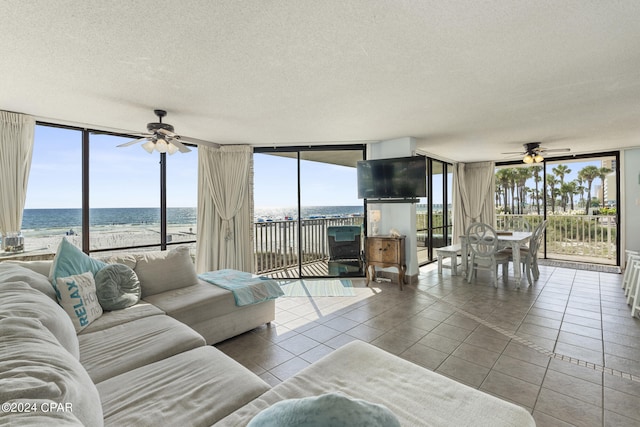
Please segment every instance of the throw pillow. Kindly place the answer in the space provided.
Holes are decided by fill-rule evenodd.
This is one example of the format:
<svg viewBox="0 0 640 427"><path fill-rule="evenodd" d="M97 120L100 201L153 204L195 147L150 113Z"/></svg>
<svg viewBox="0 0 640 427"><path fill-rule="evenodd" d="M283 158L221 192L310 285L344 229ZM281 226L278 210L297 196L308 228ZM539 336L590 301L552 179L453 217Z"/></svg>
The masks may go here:
<svg viewBox="0 0 640 427"><path fill-rule="evenodd" d="M57 279L57 287L58 299L60 304L71 318L77 334L94 320L100 317L103 313L96 294L96 288L93 274L90 272L80 274L67 277L62 277Z"/></svg>
<svg viewBox="0 0 640 427"><path fill-rule="evenodd" d="M327 426L336 427L401 427L398 419L389 409L382 405L369 402L359 399L353 399L338 393L330 393L322 395L298 399L292 399L281 401L262 411L250 421L247 427L292 427L296 426L321 427Z"/></svg>
<svg viewBox="0 0 640 427"><path fill-rule="evenodd" d="M90 257L75 246L63 238L58 248L51 267L50 280L55 287L57 283L57 279L61 277L67 277L83 273L90 272L94 275L107 264Z"/></svg>
<svg viewBox="0 0 640 427"><path fill-rule="evenodd" d="M136 304L140 298L140 282L135 272L129 267L123 264L110 264L103 268L95 275L96 289L98 300L103 309L109 311L122 309Z"/></svg>
<svg viewBox="0 0 640 427"><path fill-rule="evenodd" d="M183 288L198 284L198 279L194 263L191 257L189 248L185 246L180 246L169 251L163 251L147 252L137 255L138 260L135 269L141 285L142 298L152 295L171 290Z"/></svg>

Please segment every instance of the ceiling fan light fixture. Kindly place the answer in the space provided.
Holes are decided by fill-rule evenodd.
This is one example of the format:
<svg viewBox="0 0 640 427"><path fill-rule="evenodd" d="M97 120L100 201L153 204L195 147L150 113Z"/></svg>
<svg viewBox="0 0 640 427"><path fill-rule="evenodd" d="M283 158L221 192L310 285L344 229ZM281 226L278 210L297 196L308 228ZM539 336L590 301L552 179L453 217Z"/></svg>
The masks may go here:
<svg viewBox="0 0 640 427"><path fill-rule="evenodd" d="M155 145L154 141L150 140L141 145L142 148L150 154L152 154L154 150L155 146Z"/></svg>
<svg viewBox="0 0 640 427"><path fill-rule="evenodd" d="M539 163L543 161L544 159L542 155L540 154L536 154L533 158L533 160L537 163Z"/></svg>
<svg viewBox="0 0 640 427"><path fill-rule="evenodd" d="M170 143L168 146L167 151L169 155L175 154L175 153L179 151L178 147L175 145Z"/></svg>
<svg viewBox="0 0 640 427"><path fill-rule="evenodd" d="M523 159L523 162L526 164L530 164L534 162L534 156L533 158L530 154L526 154Z"/></svg>
<svg viewBox="0 0 640 427"><path fill-rule="evenodd" d="M165 153L168 151L168 147L169 145L165 140L160 138L161 139L157 139L155 143L155 149L160 153Z"/></svg>

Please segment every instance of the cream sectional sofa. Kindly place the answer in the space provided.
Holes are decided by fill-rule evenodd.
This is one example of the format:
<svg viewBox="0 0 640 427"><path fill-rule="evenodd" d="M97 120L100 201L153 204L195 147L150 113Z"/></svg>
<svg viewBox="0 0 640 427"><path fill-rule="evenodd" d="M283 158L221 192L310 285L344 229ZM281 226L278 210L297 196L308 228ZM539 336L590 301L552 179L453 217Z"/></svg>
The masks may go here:
<svg viewBox="0 0 640 427"><path fill-rule="evenodd" d="M455 382L362 342L348 344L274 388L210 344L273 319L274 303L270 301L243 308L235 306L231 293L202 282L189 283L196 276L192 266L170 259L171 253L155 253L108 260L128 264L139 274L143 299L131 307L104 313L77 334L69 316L57 302L55 292L47 276L52 264L45 262L17 264L0 263L0 411L0 425L121 426L246 426L256 414L280 401L333 392L387 406L403 425L465 425L520 426L535 425L530 414L521 408Z"/></svg>

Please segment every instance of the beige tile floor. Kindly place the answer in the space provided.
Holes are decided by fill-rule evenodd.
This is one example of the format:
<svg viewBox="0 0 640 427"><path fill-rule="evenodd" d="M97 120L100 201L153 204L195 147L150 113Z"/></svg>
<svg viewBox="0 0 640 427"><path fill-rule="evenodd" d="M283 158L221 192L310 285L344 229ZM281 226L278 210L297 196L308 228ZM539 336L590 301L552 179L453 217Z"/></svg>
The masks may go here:
<svg viewBox="0 0 640 427"><path fill-rule="evenodd" d="M538 426L640 426L640 320L631 318L621 286L622 275L542 266L540 279L534 286L517 289L512 278L507 284L500 281L497 290L489 282L489 276L480 272L475 282L468 284L460 277L452 277L448 269L439 277L434 264L421 268L418 285L405 287L403 292L391 283L374 283L368 289L361 279L354 280L356 297L280 298L276 304L276 321L216 346L273 385L285 380L328 353L353 340L363 340L429 369L486 392L523 406L533 414Z"/></svg>

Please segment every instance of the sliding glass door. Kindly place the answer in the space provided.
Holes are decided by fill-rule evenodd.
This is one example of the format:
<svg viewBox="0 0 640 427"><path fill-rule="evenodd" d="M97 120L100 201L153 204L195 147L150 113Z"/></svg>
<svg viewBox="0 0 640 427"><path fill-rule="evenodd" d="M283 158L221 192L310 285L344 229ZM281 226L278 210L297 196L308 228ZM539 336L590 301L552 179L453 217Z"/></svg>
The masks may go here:
<svg viewBox="0 0 640 427"><path fill-rule="evenodd" d="M278 149L256 149L254 154L255 246L256 272L282 278L359 276L363 274L361 254L364 235L364 204L357 196L356 163L364 157L364 146L358 145L333 147L285 147Z"/></svg>
<svg viewBox="0 0 640 427"><path fill-rule="evenodd" d="M420 199L416 208L417 222L418 261L420 265L433 261L435 256L434 249L451 244L452 218L452 209L451 205L452 197L452 166L448 163L433 159L427 158L427 182L428 198Z"/></svg>

